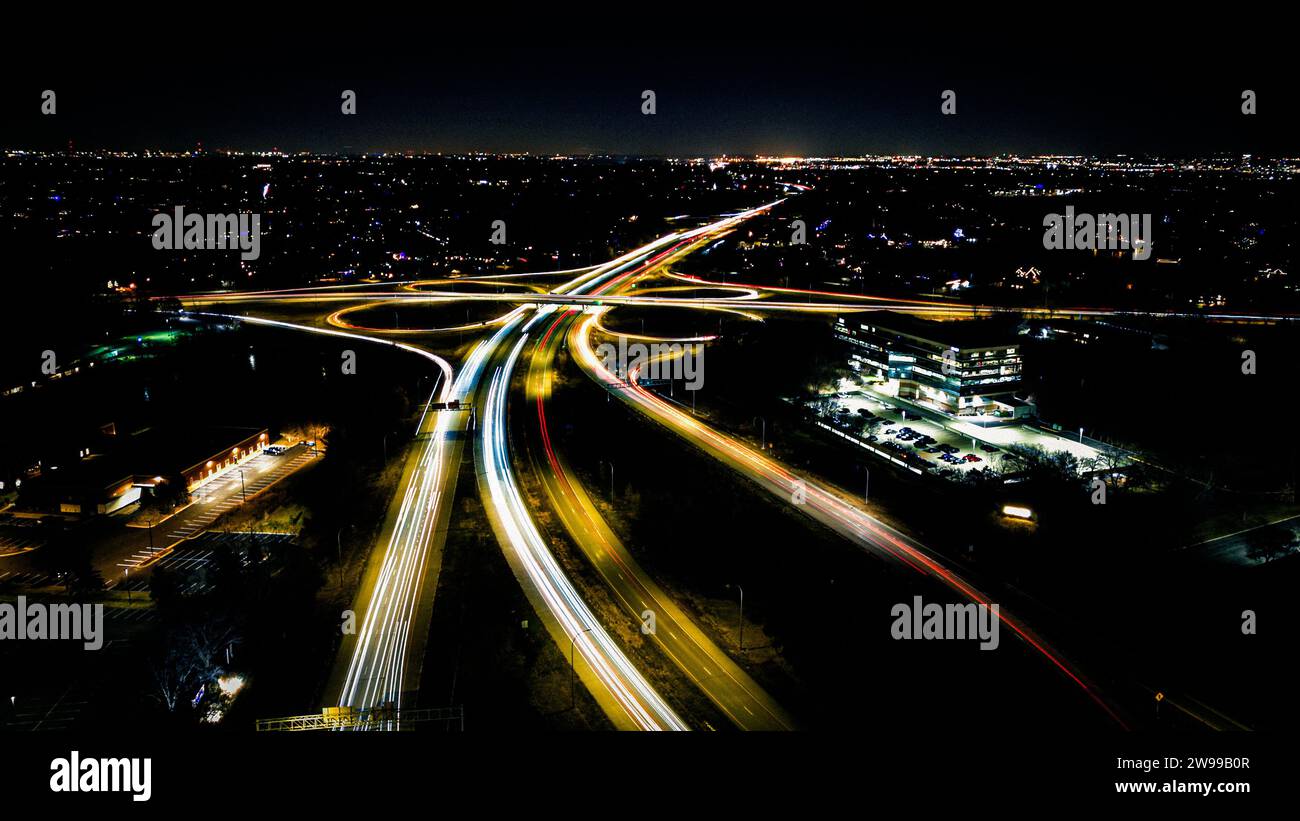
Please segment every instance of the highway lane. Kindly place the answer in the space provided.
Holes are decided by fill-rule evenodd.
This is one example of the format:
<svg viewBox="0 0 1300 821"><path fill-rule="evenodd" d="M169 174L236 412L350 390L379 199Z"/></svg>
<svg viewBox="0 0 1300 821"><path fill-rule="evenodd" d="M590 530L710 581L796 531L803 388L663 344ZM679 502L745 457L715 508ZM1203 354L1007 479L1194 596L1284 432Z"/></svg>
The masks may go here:
<svg viewBox="0 0 1300 821"><path fill-rule="evenodd" d="M544 404L551 394L556 355L569 325L576 315L572 310L561 310L547 326L532 353L527 380L527 397L536 410L533 430L545 456L539 459L535 448L529 448L534 470L567 531L599 573L638 630L647 611L653 614L655 628L651 639L738 728L749 730L794 730L795 722L763 688L701 631L675 601L652 580L608 526L582 484L572 477L565 458L552 447Z"/></svg>
<svg viewBox="0 0 1300 821"><path fill-rule="evenodd" d="M384 523L379 542L386 545L381 564L370 563L355 606L363 618L354 640L344 642L339 659L349 658L335 703L341 706L371 707L390 702L400 707L403 693L418 691L420 667L424 657L433 602L469 417L469 411L431 411L427 405L417 428L416 441ZM471 396L491 349L481 342L467 357L454 381L443 379L429 402L464 401Z"/></svg>
<svg viewBox="0 0 1300 821"><path fill-rule="evenodd" d="M1300 321L1300 314L1228 313L1221 312L1149 311L1078 307L1039 308L1035 307L961 304L937 304L933 302L881 297L857 297L837 295L839 301L826 301L824 292L810 291L802 292L817 297L819 301L794 301L770 298L775 290L764 286L749 286L760 291L759 298L745 297L710 298L637 296L633 294L593 295L549 293L474 294L455 292L321 294L307 297L291 295L250 299L232 294L221 299L182 297L183 302L191 308L251 301L273 301L289 303L353 302L413 300L419 302L480 301L519 305L549 304L583 306L612 305L691 308L709 307L760 312L830 314L880 309L946 319L965 319L1009 314L1040 319L1085 319L1102 318L1193 319L1246 324L1270 324L1278 322Z"/></svg>
<svg viewBox="0 0 1300 821"><path fill-rule="evenodd" d="M507 446L506 409L511 374L528 335L525 331L495 370L486 390L479 447L479 477L488 513L509 561L535 609L564 653L572 656L574 669L618 729L685 730L690 728L644 678L596 618L558 564L530 514L514 477Z"/></svg>
<svg viewBox="0 0 1300 821"><path fill-rule="evenodd" d="M182 299L200 299L230 297L262 298L267 296L317 294L324 292L345 292L360 288L407 288L427 282L496 280L504 280L587 273L598 266L592 266L545 271L498 274L469 277L408 280L397 280L385 282L370 281L347 284L337 284L293 287L278 289L264 289L253 291L226 291L222 290L202 291L180 297Z"/></svg>
<svg viewBox="0 0 1300 821"><path fill-rule="evenodd" d="M522 318L513 319L492 336L491 346L501 352L492 366L492 378L479 390L482 426L477 442L477 465L480 488L489 518L519 583L561 651L573 659L574 670L618 729L685 730L690 727L653 688L591 612L554 557L529 511L516 482L509 450L506 411L511 381L517 361L531 329L552 311L543 307L524 322ZM598 277L614 276L661 246L663 239L611 263Z"/></svg>
<svg viewBox="0 0 1300 821"><path fill-rule="evenodd" d="M527 398L536 410L533 430L544 454L544 465L535 448L528 449L535 471L568 533L600 574L634 624L640 627L647 611L653 614L655 626L651 639L737 727L749 730L786 730L795 728L795 722L756 682L699 629L685 612L648 576L608 526L583 486L573 478L563 457L552 447L544 404L551 394L556 355L569 327L579 314L573 309L554 309L555 317L539 328L540 340L534 345L525 386ZM695 231L671 245L669 249L605 283L582 286L602 295L624 282L653 273L735 227L736 219L725 219ZM747 211L745 218L763 210Z"/></svg>
<svg viewBox="0 0 1300 821"><path fill-rule="evenodd" d="M604 629L560 568L527 508L515 478L510 456L506 414L511 382L520 354L532 330L556 309L545 305L535 307L526 322L521 315L511 318L485 344L495 352L491 379L480 387L476 403L481 409L482 428L477 443L479 484L488 516L518 580L561 651L569 651L583 682L617 727L650 730L686 730L688 726L651 686ZM552 293L575 294L613 287L664 259L702 234L725 229L771 206L767 206L727 217L711 225L666 235L557 287Z"/></svg>
<svg viewBox="0 0 1300 821"><path fill-rule="evenodd" d="M346 637L340 656L330 691L339 693L336 704L365 707L391 702L400 706L402 694L418 686L418 661L424 656L420 637L428 628L419 603L432 597L433 585L423 581L429 557L440 552L462 443L470 417L469 412L429 413L426 409L416 437L424 442L408 461L379 539L386 546L381 563L370 562L353 610L362 615L362 627L355 637ZM687 725L654 691L594 619L547 550L515 486L504 433L505 399L515 356L496 364L497 353L512 350L506 343L522 343L527 331L519 332L525 316L535 309L520 307L492 336L475 346L454 383L445 378L437 401L468 400L477 393L485 410L479 471L494 523L512 566L525 568L520 580L544 620L556 625L555 640L565 650L571 639L583 662L584 678L619 726L649 729L687 729ZM670 235L576 278L560 287L565 290L603 279L639 262L674 239ZM346 331L308 327L274 320L216 315L268 325L393 345L428 357L441 365L445 377L450 377L451 367L437 356L414 346ZM479 378L490 361L494 363L493 380L479 392Z"/></svg>
<svg viewBox="0 0 1300 821"><path fill-rule="evenodd" d="M416 690L428 624L427 615L436 586L427 577L436 576L459 459L460 435L466 424L466 413L430 412L427 402L398 487L383 524L378 544L385 545L382 555L371 557L352 608L360 617L361 628L353 635L345 635L327 692L336 694L330 705L369 707L389 702L400 707L403 692ZM453 383L453 368L445 359L419 347L376 337L261 318L220 316L254 324L393 346L428 359L439 371L429 402L463 398L474 385L483 357L476 348Z"/></svg>
<svg viewBox="0 0 1300 821"><path fill-rule="evenodd" d="M992 603L988 597L947 566L945 561L915 540L875 519L825 486L800 475L737 440L717 432L637 384L635 372L625 381L606 369L591 347L591 332L598 316L589 313L573 326L569 336L569 348L584 371L630 406L744 475L785 503L791 503L797 492L805 499L798 509L871 552L895 560L923 575L936 579L971 602L987 605ZM1004 608L998 608L1002 623L1077 686L1120 726L1127 726L1115 707L1071 663Z"/></svg>

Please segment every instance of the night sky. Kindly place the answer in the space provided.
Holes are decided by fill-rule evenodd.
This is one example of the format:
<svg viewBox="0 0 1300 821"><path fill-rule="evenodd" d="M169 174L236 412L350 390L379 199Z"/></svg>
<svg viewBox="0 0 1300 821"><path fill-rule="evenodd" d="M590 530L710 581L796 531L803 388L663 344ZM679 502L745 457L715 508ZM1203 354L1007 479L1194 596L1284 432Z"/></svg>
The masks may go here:
<svg viewBox="0 0 1300 821"><path fill-rule="evenodd" d="M908 47L905 35L813 43L794 38L661 39L630 45L551 40L543 36L499 46L490 35L336 39L256 35L225 45L100 45L6 56L0 87L0 148L77 149L239 149L361 153L376 151L592 153L697 156L727 153L818 156L868 153L979 154L1015 153L1300 155L1289 115L1299 101L1282 54L1267 49L1230 59L1203 49L1159 50L1147 45L1120 48L1112 37L1065 48L1034 40L937 44L927 37ZM1259 93L1259 114L1250 118L1240 114L1240 93L1247 87ZM47 87L58 92L58 114L40 116L40 92ZM358 93L358 114L347 118L339 109L343 88ZM642 89L654 89L659 110L652 117L640 113ZM940 115L942 90L957 91L957 116Z"/></svg>

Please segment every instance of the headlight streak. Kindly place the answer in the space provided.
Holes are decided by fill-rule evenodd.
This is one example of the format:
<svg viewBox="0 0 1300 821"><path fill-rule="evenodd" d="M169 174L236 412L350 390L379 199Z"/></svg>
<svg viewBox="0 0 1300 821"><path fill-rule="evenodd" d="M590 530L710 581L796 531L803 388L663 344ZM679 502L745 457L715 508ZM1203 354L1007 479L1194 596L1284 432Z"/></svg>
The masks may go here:
<svg viewBox="0 0 1300 821"><path fill-rule="evenodd" d="M543 453L559 488L546 487L566 528L602 574L615 597L637 618L648 608L658 616L659 628L654 639L671 660L741 729L792 729L796 726L775 701L700 630L641 569L612 532L602 533L606 526L579 483L571 481L558 453L552 446L545 414L545 397L549 396L555 345L548 342L574 311L563 311L549 326L535 349L529 373L529 391L535 395L537 416ZM610 568L601 566L602 559L613 563L614 579ZM594 549L586 534L594 536Z"/></svg>
<svg viewBox="0 0 1300 821"><path fill-rule="evenodd" d="M562 307L550 304L539 304L504 364L496 370L491 381L478 444L483 470L496 516L508 543L535 589L587 665L636 727L646 730L689 730L688 726L657 693L605 631L565 575L539 533L515 481L507 447L505 415L510 382L520 353L533 326ZM674 233L621 256L557 288L556 292L580 292L637 271L656 250L681 239ZM493 346L513 330L513 322L493 337Z"/></svg>
<svg viewBox="0 0 1300 821"><path fill-rule="evenodd" d="M607 370L591 348L590 333L599 315L590 313L572 328L570 348L576 359L593 378L666 427L695 440L701 447L746 468L770 490L783 498L789 499L799 479L786 471L782 466L731 438L718 433L641 387L634 379L626 382ZM927 549L806 478L803 483L807 507L819 511L868 548L885 553L920 573L932 576L977 604L990 604L986 596L934 559ZM1012 630L1076 684L1119 725L1126 728L1125 723L1083 678L1031 631L1001 607L998 617Z"/></svg>
<svg viewBox="0 0 1300 821"><path fill-rule="evenodd" d="M504 364L495 371L488 395L479 444L489 491L508 540L533 584L591 670L637 727L648 730L689 728L637 670L595 618L550 553L527 510L512 473L505 433L505 409L512 375L530 328L562 306L534 303L534 312ZM422 449L406 488L349 665L339 699L341 706L374 707L387 702L400 707L409 637L430 538L436 527L442 485L447 470L445 441L451 415L440 414ZM440 357L412 345L347 331L309 327L283 321L232 315L195 313L234 320L390 345L420 355L438 364L444 376L438 401L467 398L474 392L486 363L496 348L517 330L529 306L521 305L504 318L505 323L487 340L476 345L453 383L451 366ZM611 289L707 232L734 223L763 208L691 231L671 234L598 267L557 288L556 293L581 293L594 288ZM427 404L418 429L423 430L428 411Z"/></svg>
<svg viewBox="0 0 1300 821"><path fill-rule="evenodd" d="M366 610L340 697L340 705L366 708L389 702L400 707L410 631L430 538L436 526L443 481L446 469L446 442L452 416L440 413L422 448L414 473L407 485L392 535L386 548L373 597ZM450 390L445 390L439 400L464 399L473 391L496 337L475 346ZM395 343L398 348L415 352L421 350L402 343Z"/></svg>
<svg viewBox="0 0 1300 821"><path fill-rule="evenodd" d="M490 384L479 447L491 498L508 541L532 583L592 671L638 727L645 730L685 730L689 727L654 690L597 621L552 555L528 512L511 470L505 427L506 400L512 373L529 334L525 330L513 348L506 362L495 371ZM539 312L532 323L543 317Z"/></svg>
<svg viewBox="0 0 1300 821"><path fill-rule="evenodd" d="M530 331L540 320L558 310L555 305L542 306L527 324L504 365L498 368L490 385L479 444L485 476L497 517L510 545L536 589L597 678L638 727L648 730L668 729L681 730L690 729L649 685L600 625L558 565L529 514L514 479L506 446L505 419L506 400L514 369ZM688 232L665 236L555 290L579 293L596 287L611 288L660 261L696 237L725 224L732 224L754 212Z"/></svg>
<svg viewBox="0 0 1300 821"><path fill-rule="evenodd" d="M442 413L422 446L417 465L406 488L395 527L387 545L372 597L366 608L340 696L340 705L367 708L390 702L400 707L408 640L429 541L436 522L445 465L445 440L451 417ZM315 328L276 320L215 314L205 314L227 319L388 345L430 359L443 371L428 402L465 398L474 387L494 339L475 347L453 384L451 365L439 356L409 344L330 329ZM429 408L427 402L416 431L423 430Z"/></svg>

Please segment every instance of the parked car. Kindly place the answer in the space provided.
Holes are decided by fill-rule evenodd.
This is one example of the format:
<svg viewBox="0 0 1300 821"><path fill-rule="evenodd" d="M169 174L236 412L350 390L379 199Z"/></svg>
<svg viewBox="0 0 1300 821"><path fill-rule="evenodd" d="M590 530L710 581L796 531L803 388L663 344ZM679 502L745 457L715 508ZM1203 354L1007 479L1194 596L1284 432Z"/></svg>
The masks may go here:
<svg viewBox="0 0 1300 821"><path fill-rule="evenodd" d="M983 444L979 447L984 451L990 453L994 453L999 452L1000 449L995 446L988 444Z"/></svg>
<svg viewBox="0 0 1300 821"><path fill-rule="evenodd" d="M972 453L968 454L964 457L965 461L973 463L977 463L982 461L982 458Z"/></svg>

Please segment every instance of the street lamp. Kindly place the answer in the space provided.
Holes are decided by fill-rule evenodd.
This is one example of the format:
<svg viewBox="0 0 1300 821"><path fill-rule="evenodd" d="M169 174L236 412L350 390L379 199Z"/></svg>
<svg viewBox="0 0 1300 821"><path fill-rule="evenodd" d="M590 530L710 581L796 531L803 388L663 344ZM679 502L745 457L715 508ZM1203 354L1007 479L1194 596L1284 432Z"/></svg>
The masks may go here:
<svg viewBox="0 0 1300 821"><path fill-rule="evenodd" d="M744 649L743 638L744 621L743 618L743 608L744 598L743 587L736 583L735 587L739 592L740 611L739 612L739 632L738 651L742 653ZM728 584L726 589L729 589L734 585Z"/></svg>
<svg viewBox="0 0 1300 821"><path fill-rule="evenodd" d="M754 419L761 422L761 449L764 450L766 449L765 444L765 435L766 421L764 417L759 416Z"/></svg>
<svg viewBox="0 0 1300 821"><path fill-rule="evenodd" d="M570 683L571 705L571 709L576 708L575 680L574 663L574 651L576 644L576 638L592 630L592 627L588 627L571 636L571 651L570 655L571 669Z"/></svg>
<svg viewBox="0 0 1300 821"><path fill-rule="evenodd" d="M341 533L344 528L350 528L352 525L346 525L339 528L336 534L336 544L338 552L338 560L340 583L340 588L342 588L344 583L343 574L343 565L341 555Z"/></svg>
<svg viewBox="0 0 1300 821"><path fill-rule="evenodd" d="M244 472L243 468L239 468L238 470L241 480L241 504L246 503L246 489L244 479Z"/></svg>

